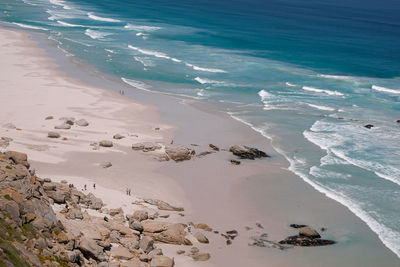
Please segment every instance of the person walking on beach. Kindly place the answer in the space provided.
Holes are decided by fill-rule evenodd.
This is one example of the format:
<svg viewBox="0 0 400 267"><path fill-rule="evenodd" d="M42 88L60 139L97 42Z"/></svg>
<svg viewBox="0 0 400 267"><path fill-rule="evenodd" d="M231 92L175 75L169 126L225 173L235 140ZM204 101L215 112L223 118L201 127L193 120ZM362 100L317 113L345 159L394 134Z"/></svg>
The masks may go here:
<svg viewBox="0 0 400 267"><path fill-rule="evenodd" d="M87 189L87 185L85 183L84 188L85 192Z"/></svg>
<svg viewBox="0 0 400 267"><path fill-rule="evenodd" d="M94 182L93 187L95 190L96 188L96 184Z"/></svg>
<svg viewBox="0 0 400 267"><path fill-rule="evenodd" d="M128 189L128 194L130 197L131 193L131 189Z"/></svg>

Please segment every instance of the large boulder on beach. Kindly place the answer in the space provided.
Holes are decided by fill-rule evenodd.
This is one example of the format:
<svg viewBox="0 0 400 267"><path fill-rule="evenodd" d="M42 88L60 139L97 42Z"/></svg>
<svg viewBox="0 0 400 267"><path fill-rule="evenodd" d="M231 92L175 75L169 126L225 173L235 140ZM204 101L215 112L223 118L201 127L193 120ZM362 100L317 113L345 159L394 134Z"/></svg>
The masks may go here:
<svg viewBox="0 0 400 267"><path fill-rule="evenodd" d="M299 234L300 236L304 236L312 238L319 238L321 237L319 233L315 230L309 227L302 227L300 228L299 229Z"/></svg>
<svg viewBox="0 0 400 267"><path fill-rule="evenodd" d="M75 122L75 124L79 126L85 127L89 125L89 124L85 119L81 119Z"/></svg>
<svg viewBox="0 0 400 267"><path fill-rule="evenodd" d="M186 160L190 160L193 155L195 155L195 151L191 149L181 146L179 146L169 145L165 147L165 151L169 158L177 162Z"/></svg>
<svg viewBox="0 0 400 267"><path fill-rule="evenodd" d="M235 145L231 147L230 147L229 151L233 153L235 155L243 159L249 159L253 160L256 158L269 157L266 153L262 151L255 148L248 147L248 146Z"/></svg>
<svg viewBox="0 0 400 267"><path fill-rule="evenodd" d="M103 249L101 246L97 245L95 241L84 237L84 238L81 239L79 243L78 248L83 254L86 258L92 258L97 261L102 261L106 259L104 254Z"/></svg>
<svg viewBox="0 0 400 267"><path fill-rule="evenodd" d="M99 142L99 146L104 147L113 147L113 142L111 141L105 140L103 140Z"/></svg>
<svg viewBox="0 0 400 267"><path fill-rule="evenodd" d="M186 233L185 231L186 225L179 223L175 223L177 224L173 224L166 226L166 230L162 231L163 232L157 233L149 234L155 241L163 243L179 245L192 245L192 242L186 238Z"/></svg>

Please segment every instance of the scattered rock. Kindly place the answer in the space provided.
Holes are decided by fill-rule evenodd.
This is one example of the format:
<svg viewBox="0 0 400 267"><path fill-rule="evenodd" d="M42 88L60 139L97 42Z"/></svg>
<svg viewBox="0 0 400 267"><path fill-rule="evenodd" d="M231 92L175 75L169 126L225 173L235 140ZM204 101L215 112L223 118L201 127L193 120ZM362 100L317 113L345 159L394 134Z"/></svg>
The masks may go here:
<svg viewBox="0 0 400 267"><path fill-rule="evenodd" d="M279 241L279 244L287 244L297 246L319 246L332 245L336 243L335 241L322 239L318 238L311 238L303 236L291 236L285 239L286 240Z"/></svg>
<svg viewBox="0 0 400 267"><path fill-rule="evenodd" d="M79 126L85 127L89 125L89 124L85 119L81 119L75 122L75 124Z"/></svg>
<svg viewBox="0 0 400 267"><path fill-rule="evenodd" d="M196 224L193 226L197 229L201 229L205 231L211 232L212 230L212 228L208 226L209 225L202 223L198 223L200 224Z"/></svg>
<svg viewBox="0 0 400 267"><path fill-rule="evenodd" d="M231 159L230 162L234 165L240 165L241 163L241 162L237 160Z"/></svg>
<svg viewBox="0 0 400 267"><path fill-rule="evenodd" d="M52 116L48 116L44 119L47 120L51 120L55 118Z"/></svg>
<svg viewBox="0 0 400 267"><path fill-rule="evenodd" d="M199 157L203 157L207 155L215 153L215 151L205 151L200 153L196 156Z"/></svg>
<svg viewBox="0 0 400 267"><path fill-rule="evenodd" d="M229 151L233 153L234 155L238 156L243 159L249 159L253 160L256 158L269 157L266 153L255 148L248 147L246 146L235 145L231 147Z"/></svg>
<svg viewBox="0 0 400 267"><path fill-rule="evenodd" d="M374 125L370 124L368 124L363 127L370 129L374 127Z"/></svg>
<svg viewBox="0 0 400 267"><path fill-rule="evenodd" d="M48 137L51 138L59 138L60 136L60 134L56 132L51 132L53 131L49 132L48 133Z"/></svg>
<svg viewBox="0 0 400 267"><path fill-rule="evenodd" d="M210 255L209 253L195 253L190 255L194 261L205 261L209 260L211 256Z"/></svg>
<svg viewBox="0 0 400 267"><path fill-rule="evenodd" d="M183 250L179 250L175 252L179 255L186 253L185 252L184 250Z"/></svg>
<svg viewBox="0 0 400 267"><path fill-rule="evenodd" d="M251 243L249 243L249 246L263 247L276 248L282 250L289 248L289 247L283 245L273 241L268 240L268 234L264 233L257 237L252 237L250 238L254 241Z"/></svg>
<svg viewBox="0 0 400 267"><path fill-rule="evenodd" d="M299 234L300 236L304 236L312 238L319 238L321 237L319 233L313 229L309 227L302 227L300 228L299 229Z"/></svg>
<svg viewBox="0 0 400 267"><path fill-rule="evenodd" d="M63 124L55 126L54 128L57 129L65 129L66 130L71 128L71 125L66 123L63 123Z"/></svg>
<svg viewBox="0 0 400 267"><path fill-rule="evenodd" d="M141 232L144 230L142 225L140 221L136 220L132 220L131 222L130 220L129 226L131 229Z"/></svg>
<svg viewBox="0 0 400 267"><path fill-rule="evenodd" d="M199 232L196 232L194 235L195 238L201 243L209 243L209 241L206 236Z"/></svg>
<svg viewBox="0 0 400 267"><path fill-rule="evenodd" d="M113 147L113 142L111 141L105 140L103 140L99 142L99 146L104 147Z"/></svg>
<svg viewBox="0 0 400 267"><path fill-rule="evenodd" d="M139 247L146 253L148 253L154 249L154 241L151 237L147 236L143 236L141 240L139 242Z"/></svg>
<svg viewBox="0 0 400 267"><path fill-rule="evenodd" d="M216 146L212 144L209 144L209 146L212 150L219 151L220 151L219 147Z"/></svg>
<svg viewBox="0 0 400 267"><path fill-rule="evenodd" d="M157 206L159 210L174 211L184 211L184 208L180 207L176 207L171 205L164 201L155 199L144 199L144 202L149 204Z"/></svg>
<svg viewBox="0 0 400 267"><path fill-rule="evenodd" d="M112 138L117 140L125 138L126 137L120 134L116 134L113 136L114 137Z"/></svg>
<svg viewBox="0 0 400 267"><path fill-rule="evenodd" d="M290 224L290 227L297 229L300 228L307 227L307 225L299 224Z"/></svg>
<svg viewBox="0 0 400 267"><path fill-rule="evenodd" d="M103 168L108 168L112 166L112 163L110 162L104 162L99 165Z"/></svg>
<svg viewBox="0 0 400 267"><path fill-rule="evenodd" d="M142 221L147 220L149 216L148 217L148 212L143 210L136 210L133 215L132 218L138 220L138 221Z"/></svg>
<svg viewBox="0 0 400 267"><path fill-rule="evenodd" d="M112 246L110 252L113 258L118 259L125 260L129 260L133 258L134 256L127 248L120 246L118 247Z"/></svg>
<svg viewBox="0 0 400 267"><path fill-rule="evenodd" d="M261 229L265 229L264 228L260 223L256 223L256 226Z"/></svg>
<svg viewBox="0 0 400 267"><path fill-rule="evenodd" d="M174 259L172 259L166 256L162 255L158 255L152 258L150 267L173 267L174 265Z"/></svg>
<svg viewBox="0 0 400 267"><path fill-rule="evenodd" d="M155 143L151 142L145 142L143 143L137 143L132 145L132 149L135 150L143 150L141 151L146 152L158 150L162 148L161 146Z"/></svg>
<svg viewBox="0 0 400 267"><path fill-rule="evenodd" d="M169 145L165 147L165 151L168 156L168 157L177 162L186 160L190 160L191 158L195 153L195 151L191 149L187 148L183 146L177 146Z"/></svg>

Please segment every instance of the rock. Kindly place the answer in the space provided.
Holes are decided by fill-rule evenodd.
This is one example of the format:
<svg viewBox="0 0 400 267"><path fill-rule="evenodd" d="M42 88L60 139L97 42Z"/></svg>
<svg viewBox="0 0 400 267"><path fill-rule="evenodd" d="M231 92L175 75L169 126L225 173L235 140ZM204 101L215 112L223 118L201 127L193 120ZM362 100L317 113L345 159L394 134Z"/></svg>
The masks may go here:
<svg viewBox="0 0 400 267"><path fill-rule="evenodd" d="M115 134L113 137L113 139L119 140L124 138L126 137L120 134Z"/></svg>
<svg viewBox="0 0 400 267"><path fill-rule="evenodd" d="M81 119L75 122L75 124L79 126L85 127L89 125L89 124L85 119Z"/></svg>
<svg viewBox="0 0 400 267"><path fill-rule="evenodd" d="M186 253L185 252L184 250L183 250L179 250L175 252L179 255Z"/></svg>
<svg viewBox="0 0 400 267"><path fill-rule="evenodd" d="M140 261L140 259L138 258L134 258L132 259L128 262L122 262L120 266L119 264L118 267L150 267L150 265L148 263Z"/></svg>
<svg viewBox="0 0 400 267"><path fill-rule="evenodd" d="M200 153L196 156L200 158L205 156L211 154L215 153L215 151L205 151Z"/></svg>
<svg viewBox="0 0 400 267"><path fill-rule="evenodd" d="M112 163L110 162L104 162L99 165L103 168L108 168L112 166Z"/></svg>
<svg viewBox="0 0 400 267"><path fill-rule="evenodd" d="M190 255L194 261L205 261L209 260L211 256L210 255L209 253L195 253Z"/></svg>
<svg viewBox="0 0 400 267"><path fill-rule="evenodd" d="M146 253L148 253L154 249L154 241L151 237L147 236L143 236L141 240L139 242L139 247Z"/></svg>
<svg viewBox="0 0 400 267"><path fill-rule="evenodd" d="M319 233L313 229L309 227L301 227L303 228L299 228L299 235L301 236L305 236L311 238L319 238L321 237Z"/></svg>
<svg viewBox="0 0 400 267"><path fill-rule="evenodd" d="M121 236L119 232L114 230L115 231L111 231L110 235L109 239L110 237L110 242L113 243L119 243L120 241L120 236Z"/></svg>
<svg viewBox="0 0 400 267"><path fill-rule="evenodd" d="M186 238L186 233L185 231L186 225L178 223L174 224L173 224L166 226L166 230L163 231L159 233L155 233L151 234L152 238L156 241L163 243L181 245L192 245L192 242Z"/></svg>
<svg viewBox="0 0 400 267"><path fill-rule="evenodd" d="M133 258L134 256L127 248L120 246L118 247L112 246L110 252L113 258L118 259L125 260L129 260Z"/></svg>
<svg viewBox="0 0 400 267"><path fill-rule="evenodd" d="M162 148L161 146L155 143L151 142L145 142L143 143L137 143L132 145L132 149L135 150L142 150L144 152L148 152L158 150Z"/></svg>
<svg viewBox="0 0 400 267"><path fill-rule="evenodd" d="M219 147L216 146L212 144L209 144L209 146L212 150L219 151L220 151Z"/></svg>
<svg viewBox="0 0 400 267"><path fill-rule="evenodd" d="M67 124L68 123L65 123L58 125L53 128L58 129L65 129L66 130L71 128L71 125Z"/></svg>
<svg viewBox="0 0 400 267"><path fill-rule="evenodd" d="M69 214L69 218L72 220L77 219L82 220L84 218L82 213L80 209L72 208L71 210L70 208Z"/></svg>
<svg viewBox="0 0 400 267"><path fill-rule="evenodd" d="M318 238L311 238L304 236L291 236L285 239L286 240L279 241L279 244L287 244L297 246L322 246L335 244L337 242L330 240L326 240Z"/></svg>
<svg viewBox="0 0 400 267"><path fill-rule="evenodd" d="M92 258L96 260L97 261L104 261L105 259L104 253L103 252L103 248L96 244L97 243L93 240L83 237L80 241L78 247L78 248L83 254L86 258Z"/></svg>
<svg viewBox="0 0 400 267"><path fill-rule="evenodd" d="M150 205L154 205L158 207L158 209L162 210L173 211L184 211L184 208L180 207L176 207L171 205L164 201L155 199L144 199L144 202L150 204Z"/></svg>
<svg viewBox="0 0 400 267"><path fill-rule="evenodd" d="M400 123L400 119L395 121L397 122L395 123Z"/></svg>
<svg viewBox="0 0 400 267"><path fill-rule="evenodd" d="M168 157L177 162L186 160L190 160L191 158L195 153L195 151L191 149L181 146L177 146L169 145L165 147L165 151L168 156Z"/></svg>
<svg viewBox="0 0 400 267"><path fill-rule="evenodd" d="M300 228L307 227L307 225L297 224L290 224L290 227L297 229Z"/></svg>
<svg viewBox="0 0 400 267"><path fill-rule="evenodd" d="M60 204L65 204L65 194L64 196L63 192L59 191L48 191L46 192L48 197L54 200L55 203Z"/></svg>
<svg viewBox="0 0 400 267"><path fill-rule="evenodd" d="M121 215L123 214L123 212L122 208L117 208L119 209L110 209L108 213L108 214L112 216Z"/></svg>
<svg viewBox="0 0 400 267"><path fill-rule="evenodd" d="M89 200L89 205L88 205L90 209L99 210L103 207L104 204L103 203L101 199L96 197L91 193L90 192L87 196L87 197Z"/></svg>
<svg viewBox="0 0 400 267"><path fill-rule="evenodd" d="M230 162L234 165L240 165L241 163L241 162L237 160L231 159Z"/></svg>
<svg viewBox="0 0 400 267"><path fill-rule="evenodd" d="M153 257L151 261L151 267L173 267L174 265L174 259L172 259L166 256L162 255L158 255L154 257Z"/></svg>
<svg viewBox="0 0 400 267"><path fill-rule="evenodd" d="M148 257L151 259L155 257L156 256L163 255L163 253L161 249L159 248L155 248L155 249L148 253Z"/></svg>
<svg viewBox="0 0 400 267"><path fill-rule="evenodd" d="M249 243L249 246L263 247L276 248L282 250L284 250L288 248L287 246L284 246L276 242L268 240L268 234L264 233L257 237L252 237L250 238L254 241L251 243Z"/></svg>
<svg viewBox="0 0 400 267"><path fill-rule="evenodd" d="M374 125L370 124L368 124L363 127L370 129L374 127Z"/></svg>
<svg viewBox="0 0 400 267"><path fill-rule="evenodd" d="M201 243L209 243L209 241L205 235L199 232L196 232L194 235L195 238Z"/></svg>
<svg viewBox="0 0 400 267"><path fill-rule="evenodd" d="M196 224L193 226L197 229L201 229L205 231L211 232L212 230L212 228L208 226L209 225L202 223L198 223L200 224Z"/></svg>
<svg viewBox="0 0 400 267"><path fill-rule="evenodd" d="M129 242L125 244L125 247L129 249L130 250L134 250L139 249L139 241L135 240L133 240L129 241Z"/></svg>
<svg viewBox="0 0 400 267"><path fill-rule="evenodd" d="M163 231L166 230L166 227L164 223L151 220L144 220L146 221L142 221L141 223L143 227L143 231L145 232L154 233L158 233Z"/></svg>
<svg viewBox="0 0 400 267"><path fill-rule="evenodd" d="M137 220L140 221L147 220L148 218L148 212L143 210L136 210L133 215L132 218Z"/></svg>
<svg viewBox="0 0 400 267"><path fill-rule="evenodd" d="M99 142L99 146L106 147L113 147L113 142L111 141L105 140L103 140Z"/></svg>
<svg viewBox="0 0 400 267"><path fill-rule="evenodd" d="M255 148L248 147L246 146L235 145L231 147L230 147L229 151L233 153L234 155L238 156L243 159L249 159L253 160L256 158L269 157L266 153Z"/></svg>
<svg viewBox="0 0 400 267"><path fill-rule="evenodd" d="M21 164L27 168L30 166L27 160L27 155L24 153L22 153L14 151L9 151L5 153L5 156L9 159L10 159L16 164Z"/></svg>
<svg viewBox="0 0 400 267"><path fill-rule="evenodd" d="M47 120L51 120L55 118L52 116L48 116L44 119Z"/></svg>
<svg viewBox="0 0 400 267"><path fill-rule="evenodd" d="M130 228L137 231L142 232L144 230L142 225L140 221L136 220L132 220L129 225Z"/></svg>
<svg viewBox="0 0 400 267"><path fill-rule="evenodd" d="M265 229L264 228L260 223L256 223L256 226L261 229Z"/></svg>
<svg viewBox="0 0 400 267"><path fill-rule="evenodd" d="M48 137L51 138L59 138L60 136L60 134L56 132L51 132L53 131L49 132L48 133Z"/></svg>

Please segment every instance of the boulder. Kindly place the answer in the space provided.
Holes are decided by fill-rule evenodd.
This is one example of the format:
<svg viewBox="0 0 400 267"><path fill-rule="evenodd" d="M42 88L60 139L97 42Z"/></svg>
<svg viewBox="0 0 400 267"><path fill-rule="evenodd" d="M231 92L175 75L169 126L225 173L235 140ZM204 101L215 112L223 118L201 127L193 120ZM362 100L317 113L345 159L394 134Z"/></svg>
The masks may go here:
<svg viewBox="0 0 400 267"><path fill-rule="evenodd" d="M183 146L177 146L169 145L165 147L165 151L168 156L168 157L177 162L186 160L190 160L191 158L195 153L195 151L191 149L187 148Z"/></svg>
<svg viewBox="0 0 400 267"><path fill-rule="evenodd" d="M113 137L113 139L119 140L124 138L126 137L120 134L115 134Z"/></svg>
<svg viewBox="0 0 400 267"><path fill-rule="evenodd" d="M81 119L75 122L75 124L79 126L85 127L89 125L89 124L85 119Z"/></svg>
<svg viewBox="0 0 400 267"><path fill-rule="evenodd" d="M241 163L241 162L237 160L232 159L230 160L231 164L236 165L240 165Z"/></svg>
<svg viewBox="0 0 400 267"><path fill-rule="evenodd" d="M144 229L140 221L136 220L131 220L129 224L129 227L134 230L141 232L144 230Z"/></svg>
<svg viewBox="0 0 400 267"><path fill-rule="evenodd" d="M112 246L110 252L113 258L123 260L129 260L133 258L135 256L126 248L121 246L117 247L116 246Z"/></svg>
<svg viewBox="0 0 400 267"><path fill-rule="evenodd" d="M110 235L109 239L110 237L110 242L113 243L119 243L120 241L120 236L121 236L119 232L114 230L115 231L111 231Z"/></svg>
<svg viewBox="0 0 400 267"><path fill-rule="evenodd" d="M238 156L243 159L249 159L253 160L256 158L269 157L266 153L255 148L248 147L246 146L235 145L231 147L229 151L233 153L234 155Z"/></svg>
<svg viewBox="0 0 400 267"><path fill-rule="evenodd" d="M113 147L113 142L111 141L105 140L103 140L99 142L99 146L106 147Z"/></svg>
<svg viewBox="0 0 400 267"><path fill-rule="evenodd" d="M84 218L82 213L80 209L72 208L71 210L70 208L69 214L69 218L72 220L76 219L81 220Z"/></svg>
<svg viewBox="0 0 400 267"><path fill-rule="evenodd" d="M209 146L212 150L219 151L220 151L219 147L216 146L212 144L209 144Z"/></svg>
<svg viewBox="0 0 400 267"><path fill-rule="evenodd" d="M162 255L158 255L152 258L150 266L153 267L173 267L174 265L174 259L172 259L166 256Z"/></svg>
<svg viewBox="0 0 400 267"><path fill-rule="evenodd" d="M163 231L166 230L166 227L164 223L155 221L153 220L144 220L146 221L142 221L141 223L143 227L143 231L145 232L154 233L158 233Z"/></svg>
<svg viewBox="0 0 400 267"><path fill-rule="evenodd" d="M100 166L103 168L108 168L112 166L112 163L110 162L103 162L105 163L101 163Z"/></svg>
<svg viewBox="0 0 400 267"><path fill-rule="evenodd" d="M194 235L195 238L201 243L209 243L209 241L207 237L203 234L199 232L196 232Z"/></svg>
<svg viewBox="0 0 400 267"><path fill-rule="evenodd" d="M10 159L16 164L21 164L27 168L30 166L27 160L27 155L24 153L22 153L14 151L9 151L4 155L9 159Z"/></svg>
<svg viewBox="0 0 400 267"><path fill-rule="evenodd" d="M133 215L132 218L137 220L140 221L147 220L148 218L148 212L143 210L136 210Z"/></svg>
<svg viewBox="0 0 400 267"><path fill-rule="evenodd" d="M198 223L200 224L196 224L193 226L197 229L200 229L210 232L212 231L212 228L208 226L209 225L202 223Z"/></svg>
<svg viewBox="0 0 400 267"><path fill-rule="evenodd" d="M60 134L56 132L51 131L49 132L48 133L48 137L51 138L59 138L60 136Z"/></svg>
<svg viewBox="0 0 400 267"><path fill-rule="evenodd" d="M162 249L158 248L155 248L155 249L148 253L148 257L152 259L153 258L156 256L163 255Z"/></svg>
<svg viewBox="0 0 400 267"><path fill-rule="evenodd" d="M192 242L186 238L186 234L185 230L186 226L183 224L178 223L176 224L172 224L167 226L165 230L159 233L156 233L150 234L154 240L163 243L181 245L192 245Z"/></svg>
<svg viewBox="0 0 400 267"><path fill-rule="evenodd" d="M374 125L370 124L368 124L364 126L365 128L370 129L374 127Z"/></svg>
<svg viewBox="0 0 400 267"><path fill-rule="evenodd" d="M297 246L321 246L332 245L336 243L335 241L322 239L318 238L312 238L304 236L291 236L281 241L279 241L279 244L285 244Z"/></svg>
<svg viewBox="0 0 400 267"><path fill-rule="evenodd" d="M299 229L299 235L301 236L305 236L311 238L319 238L321 237L319 233L313 229L309 227L302 227L300 228Z"/></svg>
<svg viewBox="0 0 400 267"><path fill-rule="evenodd" d="M78 248L83 254L86 258L92 258L97 261L104 261L105 259L104 253L103 252L103 248L96 244L96 242L94 240L83 237L80 241L78 245Z"/></svg>
<svg viewBox="0 0 400 267"><path fill-rule="evenodd" d="M53 128L58 129L62 129L67 130L71 128L71 125L66 123L64 123L59 125L58 125Z"/></svg>
<svg viewBox="0 0 400 267"><path fill-rule="evenodd" d="M142 238L139 242L139 247L146 253L148 253L154 249L154 241L151 237L147 236L142 236Z"/></svg>
<svg viewBox="0 0 400 267"><path fill-rule="evenodd" d="M52 116L48 116L44 119L46 120L50 120L55 118Z"/></svg>

